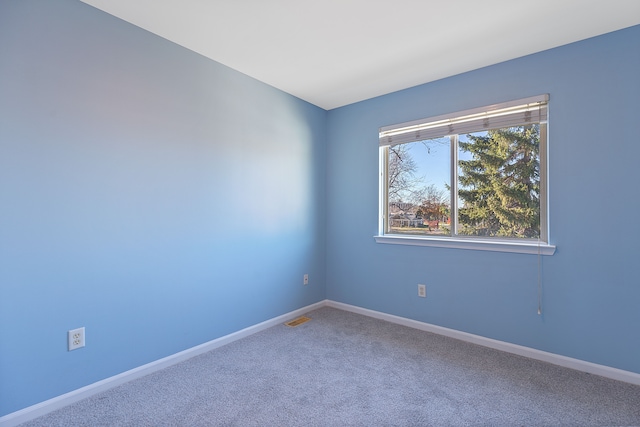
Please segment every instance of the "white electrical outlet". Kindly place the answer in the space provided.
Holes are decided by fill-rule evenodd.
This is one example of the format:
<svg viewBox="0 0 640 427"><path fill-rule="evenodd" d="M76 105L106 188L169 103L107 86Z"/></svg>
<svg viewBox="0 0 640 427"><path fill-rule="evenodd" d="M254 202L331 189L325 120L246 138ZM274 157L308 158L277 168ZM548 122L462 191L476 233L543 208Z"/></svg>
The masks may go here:
<svg viewBox="0 0 640 427"><path fill-rule="evenodd" d="M69 351L77 349L85 346L85 328L81 327L73 330L68 330L68 349Z"/></svg>
<svg viewBox="0 0 640 427"><path fill-rule="evenodd" d="M304 274L303 279L303 283L304 285L308 285L309 283L309 279L308 274Z"/></svg>
<svg viewBox="0 0 640 427"><path fill-rule="evenodd" d="M421 297L425 298L426 296L426 285L422 284L418 284L418 296Z"/></svg>

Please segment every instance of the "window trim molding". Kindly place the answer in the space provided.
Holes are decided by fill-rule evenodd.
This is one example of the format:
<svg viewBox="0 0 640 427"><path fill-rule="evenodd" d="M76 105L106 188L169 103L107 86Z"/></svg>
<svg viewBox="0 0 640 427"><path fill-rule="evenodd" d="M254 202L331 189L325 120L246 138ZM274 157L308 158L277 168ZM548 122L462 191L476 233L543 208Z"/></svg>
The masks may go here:
<svg viewBox="0 0 640 427"><path fill-rule="evenodd" d="M542 255L551 255L555 253L556 246L550 243L548 192L548 146L549 142L548 119L548 110L549 94L535 96L447 114L435 117L416 120L380 128L379 149L379 216L378 233L374 238L377 243L473 250L477 250ZM535 103L544 103L544 118L540 120L541 130L544 135L539 146L540 164L540 240L527 239L519 240L495 237L489 238L456 235L448 236L420 235L386 234L386 222L388 215L388 205L386 197L386 181L388 173L388 154L386 150L389 145L389 141L383 141L383 133L397 129L410 127L432 121L439 121L466 115L492 111ZM456 156L453 163L457 165L457 156L452 143L452 156ZM453 183L453 175L457 171L451 170ZM400 143L407 143L412 141L408 140Z"/></svg>
<svg viewBox="0 0 640 427"><path fill-rule="evenodd" d="M439 237L432 236L424 237L413 235L374 235L375 243L430 247L436 247L454 249L475 250L514 253L549 256L554 254L556 249L555 245L548 244L541 241L514 241L503 239L490 240L475 238L463 239L465 238Z"/></svg>

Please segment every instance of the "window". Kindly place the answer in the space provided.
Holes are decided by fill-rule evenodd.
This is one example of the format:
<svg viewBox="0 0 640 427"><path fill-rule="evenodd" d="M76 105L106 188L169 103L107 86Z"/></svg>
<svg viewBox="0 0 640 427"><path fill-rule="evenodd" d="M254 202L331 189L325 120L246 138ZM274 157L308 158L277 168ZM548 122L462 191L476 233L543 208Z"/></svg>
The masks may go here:
<svg viewBox="0 0 640 427"><path fill-rule="evenodd" d="M547 95L534 97L386 127L380 129L380 231L376 238L378 242L545 254L551 255L556 248L549 244L547 218Z"/></svg>

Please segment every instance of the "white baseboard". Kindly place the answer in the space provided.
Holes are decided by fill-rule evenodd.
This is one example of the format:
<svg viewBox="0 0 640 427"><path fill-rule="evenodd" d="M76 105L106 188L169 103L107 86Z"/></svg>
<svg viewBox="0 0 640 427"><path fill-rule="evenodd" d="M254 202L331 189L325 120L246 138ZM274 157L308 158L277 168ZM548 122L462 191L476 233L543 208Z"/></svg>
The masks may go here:
<svg viewBox="0 0 640 427"><path fill-rule="evenodd" d="M94 383L12 413L0 417L0 427L13 427L74 403L83 399L125 383L163 369L214 349L251 335L326 305L326 300L324 300L271 319L219 338L166 357Z"/></svg>
<svg viewBox="0 0 640 427"><path fill-rule="evenodd" d="M496 340L431 324L329 300L324 300L296 310L175 354L141 366L70 392L6 415L0 418L0 427L13 427L117 386L176 364L206 352L246 337L313 310L326 306L363 315L401 325L449 337L564 367L634 384L640 385L640 374L559 355L527 347Z"/></svg>
<svg viewBox="0 0 640 427"><path fill-rule="evenodd" d="M457 339L479 345L546 362L564 367L597 375L608 378L633 384L640 385L640 374L589 362L506 342L501 341L422 322L384 313L334 301L327 300L326 305L327 306L391 322L397 324Z"/></svg>

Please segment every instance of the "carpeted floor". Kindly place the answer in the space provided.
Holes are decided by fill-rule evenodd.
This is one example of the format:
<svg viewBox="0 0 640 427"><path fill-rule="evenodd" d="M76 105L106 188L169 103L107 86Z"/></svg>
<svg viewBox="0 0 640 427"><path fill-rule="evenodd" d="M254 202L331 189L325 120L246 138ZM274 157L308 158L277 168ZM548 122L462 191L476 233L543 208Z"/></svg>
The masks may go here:
<svg viewBox="0 0 640 427"><path fill-rule="evenodd" d="M640 387L572 370L347 312L325 307L307 314L312 320L294 328L279 325L176 365L94 396L23 425L33 426L640 426Z"/></svg>

